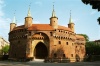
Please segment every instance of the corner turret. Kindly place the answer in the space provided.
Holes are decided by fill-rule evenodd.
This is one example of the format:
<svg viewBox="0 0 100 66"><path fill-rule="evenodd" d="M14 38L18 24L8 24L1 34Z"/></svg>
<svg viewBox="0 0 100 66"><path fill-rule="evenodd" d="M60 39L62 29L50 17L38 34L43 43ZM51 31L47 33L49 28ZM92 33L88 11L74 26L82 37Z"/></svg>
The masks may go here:
<svg viewBox="0 0 100 66"><path fill-rule="evenodd" d="M50 19L50 25L55 29L59 28L58 27L58 18L56 16L54 8L54 4L53 6L53 9L51 18Z"/></svg>
<svg viewBox="0 0 100 66"><path fill-rule="evenodd" d="M10 32L13 31L13 30L16 26L16 20L15 15L11 24L10 22Z"/></svg>
<svg viewBox="0 0 100 66"><path fill-rule="evenodd" d="M74 25L75 25L72 21L71 14L71 10L70 12L70 17L68 27L69 28L74 32Z"/></svg>
<svg viewBox="0 0 100 66"><path fill-rule="evenodd" d="M31 17L30 6L28 12L27 17L25 17L25 25L24 23L25 27L26 28L27 28L31 26L32 26L32 24L33 18Z"/></svg>

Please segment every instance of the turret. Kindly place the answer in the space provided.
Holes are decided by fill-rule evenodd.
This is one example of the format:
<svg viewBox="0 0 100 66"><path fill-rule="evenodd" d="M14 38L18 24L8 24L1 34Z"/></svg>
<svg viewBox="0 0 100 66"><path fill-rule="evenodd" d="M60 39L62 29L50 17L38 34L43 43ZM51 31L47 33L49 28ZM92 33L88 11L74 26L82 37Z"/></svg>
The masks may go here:
<svg viewBox="0 0 100 66"><path fill-rule="evenodd" d="M32 22L33 18L31 16L30 7L28 11L27 17L25 17L25 25L24 23L25 27L26 28L27 28L31 26L32 26Z"/></svg>
<svg viewBox="0 0 100 66"><path fill-rule="evenodd" d="M54 9L54 4L53 7L52 15L50 19L50 25L55 29L59 28L58 27L58 18L56 16Z"/></svg>
<svg viewBox="0 0 100 66"><path fill-rule="evenodd" d="M16 26L16 22L15 15L11 24L10 22L10 32L13 31L13 30Z"/></svg>
<svg viewBox="0 0 100 66"><path fill-rule="evenodd" d="M69 28L74 32L74 23L72 22L71 15L71 10L70 13L70 17L68 27Z"/></svg>

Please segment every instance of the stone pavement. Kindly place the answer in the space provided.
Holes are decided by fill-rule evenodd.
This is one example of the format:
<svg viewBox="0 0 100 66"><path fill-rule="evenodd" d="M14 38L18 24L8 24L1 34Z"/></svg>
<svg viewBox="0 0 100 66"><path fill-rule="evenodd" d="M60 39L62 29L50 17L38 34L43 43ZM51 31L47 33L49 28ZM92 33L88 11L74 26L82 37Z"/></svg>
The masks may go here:
<svg viewBox="0 0 100 66"><path fill-rule="evenodd" d="M82 62L68 63L51 63L37 62L32 62L34 61L28 62L18 62L4 61L0 61L0 66L100 66L100 62Z"/></svg>

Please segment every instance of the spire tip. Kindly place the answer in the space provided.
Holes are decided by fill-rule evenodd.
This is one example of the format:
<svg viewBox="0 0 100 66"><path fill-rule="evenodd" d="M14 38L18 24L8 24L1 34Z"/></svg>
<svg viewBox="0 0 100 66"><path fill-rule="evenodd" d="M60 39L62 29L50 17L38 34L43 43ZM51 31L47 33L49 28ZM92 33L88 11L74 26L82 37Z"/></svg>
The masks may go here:
<svg viewBox="0 0 100 66"><path fill-rule="evenodd" d="M54 3L53 1L53 6L52 17L56 17L55 11L54 8Z"/></svg>
<svg viewBox="0 0 100 66"><path fill-rule="evenodd" d="M29 8L28 12L27 17L31 17L30 6L31 8L31 3L29 4Z"/></svg>
<svg viewBox="0 0 100 66"><path fill-rule="evenodd" d="M70 16L69 23L72 23L71 13L71 9L70 11Z"/></svg>
<svg viewBox="0 0 100 66"><path fill-rule="evenodd" d="M14 15L12 23L16 23L15 13L16 11L15 9L14 14Z"/></svg>

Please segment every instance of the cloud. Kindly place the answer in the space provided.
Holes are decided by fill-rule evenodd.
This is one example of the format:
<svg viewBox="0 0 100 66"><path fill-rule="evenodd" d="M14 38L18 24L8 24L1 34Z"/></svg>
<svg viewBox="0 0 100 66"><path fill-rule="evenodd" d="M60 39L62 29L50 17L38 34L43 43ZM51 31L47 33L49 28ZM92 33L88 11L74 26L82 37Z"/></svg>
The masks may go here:
<svg viewBox="0 0 100 66"><path fill-rule="evenodd" d="M1 35L4 39L5 37L7 41L8 40L8 36L9 30L10 26L9 28L11 20L10 18L4 18L5 13L4 13L2 9L5 5L4 0L0 0L0 37Z"/></svg>
<svg viewBox="0 0 100 66"><path fill-rule="evenodd" d="M2 11L3 5L4 7L4 2L1 0L0 1L0 17L4 15L4 13Z"/></svg>
<svg viewBox="0 0 100 66"><path fill-rule="evenodd" d="M42 2L38 1L34 3L37 5L42 6Z"/></svg>
<svg viewBox="0 0 100 66"><path fill-rule="evenodd" d="M4 1L2 0L0 0L0 4L4 4Z"/></svg>
<svg viewBox="0 0 100 66"><path fill-rule="evenodd" d="M96 11L91 11L90 15L93 15L98 11L94 10Z"/></svg>

